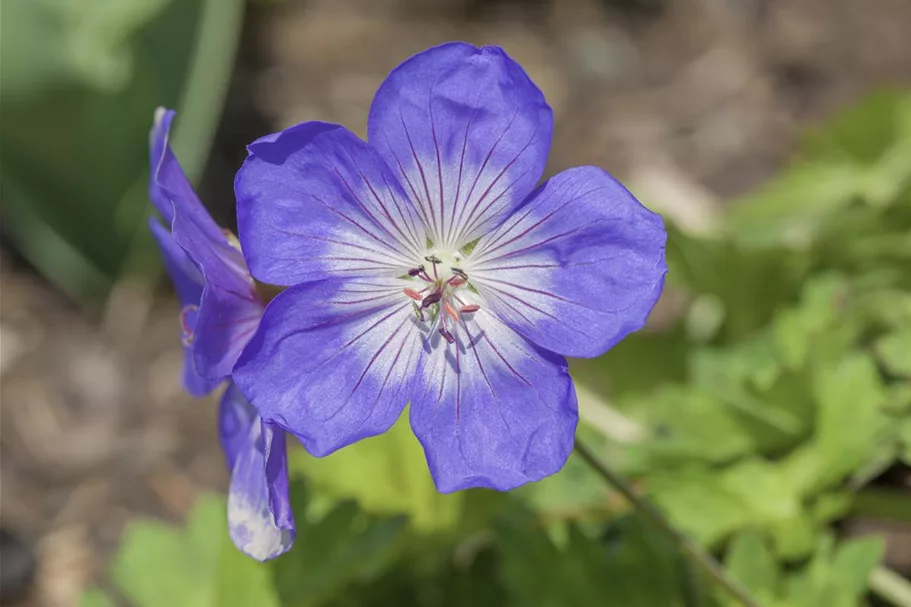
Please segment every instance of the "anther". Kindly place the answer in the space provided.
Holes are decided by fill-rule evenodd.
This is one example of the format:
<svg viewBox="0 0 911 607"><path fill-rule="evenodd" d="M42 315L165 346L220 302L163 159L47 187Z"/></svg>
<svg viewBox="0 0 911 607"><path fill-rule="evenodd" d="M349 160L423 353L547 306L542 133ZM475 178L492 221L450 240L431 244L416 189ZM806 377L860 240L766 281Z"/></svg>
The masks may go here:
<svg viewBox="0 0 911 607"><path fill-rule="evenodd" d="M466 280L459 277L454 276L454 277L448 280L447 284L454 287L458 287L466 284Z"/></svg>
<svg viewBox="0 0 911 607"><path fill-rule="evenodd" d="M434 255L427 255L429 256L425 256L425 260L435 265L440 264L442 264L442 260L441 260L437 257Z"/></svg>
<svg viewBox="0 0 911 607"><path fill-rule="evenodd" d="M472 313L477 311L481 308L479 306L474 304L469 304L471 305L466 305L461 307L459 311L461 313Z"/></svg>
<svg viewBox="0 0 911 607"><path fill-rule="evenodd" d="M439 290L431 293L424 297L421 306L422 308L426 308L432 305L440 302L442 298L442 294Z"/></svg>
<svg viewBox="0 0 911 607"><path fill-rule="evenodd" d="M440 327L439 330L440 335L450 344L454 344L455 340L454 336L444 327Z"/></svg>
<svg viewBox="0 0 911 607"><path fill-rule="evenodd" d="M408 271L408 275L412 277L418 276L424 272L424 268L423 266L419 266L419 267L412 269Z"/></svg>
<svg viewBox="0 0 911 607"><path fill-rule="evenodd" d="M413 289L409 288L405 288L403 291L405 295L412 299L416 301L421 301L423 298L420 293Z"/></svg>
<svg viewBox="0 0 911 607"><path fill-rule="evenodd" d="M456 267L452 267L451 269L453 273L454 274L462 279L467 281L468 277L467 273L462 270L461 269Z"/></svg>
<svg viewBox="0 0 911 607"><path fill-rule="evenodd" d="M444 310L453 320L457 322L459 321L459 317L457 312L448 301L444 303Z"/></svg>

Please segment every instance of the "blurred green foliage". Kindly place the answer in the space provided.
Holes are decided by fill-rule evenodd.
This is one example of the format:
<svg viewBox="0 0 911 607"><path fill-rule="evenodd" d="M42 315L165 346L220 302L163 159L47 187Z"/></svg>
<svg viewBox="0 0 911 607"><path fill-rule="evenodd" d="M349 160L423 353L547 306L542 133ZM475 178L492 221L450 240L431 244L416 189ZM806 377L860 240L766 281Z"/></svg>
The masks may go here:
<svg viewBox="0 0 911 607"><path fill-rule="evenodd" d="M3 18L0 22L0 121L4 125L0 146L4 233L29 262L77 300L87 301L104 294L114 280L126 272L157 267L157 259L144 221L147 216L148 136L155 106L177 107L181 111L174 143L191 177L199 177L216 126L231 71L243 5L243 0L15 0L3 3Z"/></svg>
<svg viewBox="0 0 911 607"><path fill-rule="evenodd" d="M668 331L635 334L601 359L572 362L584 413L580 435L604 460L631 478L681 529L722 558L727 568L767 607L852 607L869 603L871 573L879 568L885 550L881 538L839 539L835 524L852 513L907 518L911 512L910 494L869 483L888 467L911 460L911 95L887 91L873 96L807 135L795 162L773 181L731 205L722 233L697 238L670 227L668 287L687 297L686 310ZM641 607L734 605L686 562L669 541L621 502L575 457L559 475L507 495L478 490L443 496L435 493L420 449L403 418L391 432L317 461L297 448L292 456L299 538L292 552L263 567L234 553L226 537L223 502L211 499L199 503L183 532L152 523L134 523L112 568L110 590L143 607L181 604L293 606L405 605L424 606L475 605ZM104 592L87 593L85 606L106 605Z"/></svg>

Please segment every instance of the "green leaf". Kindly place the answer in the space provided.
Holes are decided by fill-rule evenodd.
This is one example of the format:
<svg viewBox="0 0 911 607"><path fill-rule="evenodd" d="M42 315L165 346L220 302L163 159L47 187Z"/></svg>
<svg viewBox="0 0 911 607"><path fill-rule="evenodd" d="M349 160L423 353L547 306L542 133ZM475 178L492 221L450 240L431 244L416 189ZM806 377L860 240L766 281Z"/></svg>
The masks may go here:
<svg viewBox="0 0 911 607"><path fill-rule="evenodd" d="M775 558L763 534L752 531L748 531L739 534L734 538L726 554L725 565L734 578L740 581L743 585L760 604L773 604L778 592L779 573Z"/></svg>
<svg viewBox="0 0 911 607"><path fill-rule="evenodd" d="M112 576L121 592L137 607L163 607L174 605L185 607L247 607L251 605L266 607L278 605L267 568L239 552L227 535L225 506L223 498L205 497L198 501L188 519L185 531L160 523L149 521L134 522L126 531L121 548L112 565Z"/></svg>
<svg viewBox="0 0 911 607"><path fill-rule="evenodd" d="M840 318L839 310L848 293L847 281L843 277L835 275L825 275L813 279L804 287L799 305L779 313L773 322L773 331L779 354L786 365L793 369L802 367L806 361L815 339L828 330Z"/></svg>
<svg viewBox="0 0 911 607"><path fill-rule="evenodd" d="M776 465L758 458L742 461L720 471L696 468L670 472L658 471L648 477L650 492L656 502L680 528L704 545L714 545L729 535L742 529L772 526L799 516L802 510L797 491Z"/></svg>
<svg viewBox="0 0 911 607"><path fill-rule="evenodd" d="M901 442L902 448L900 456L906 465L911 465L911 416L901 421L899 429L899 437Z"/></svg>
<svg viewBox="0 0 911 607"><path fill-rule="evenodd" d="M830 534L821 538L814 556L808 565L790 575L787 584L787 604L796 607L815 607L821 605L828 607L855 607L860 604L867 588L867 581L871 573L881 560L884 552L884 543L878 538L864 538L845 542L836 547Z"/></svg>
<svg viewBox="0 0 911 607"><path fill-rule="evenodd" d="M582 607L646 607L675 604L680 588L675 548L637 516L624 517L610 527L605 540L601 541L587 537L573 524L568 525L565 545L558 547L536 523L531 514L515 514L497 524L497 538L501 553L500 573L503 584L510 592L514 604L531 607L572 605Z"/></svg>
<svg viewBox="0 0 911 607"><path fill-rule="evenodd" d="M80 599L79 607L115 607L114 601L105 593L99 589L95 588L92 588L84 591Z"/></svg>
<svg viewBox="0 0 911 607"><path fill-rule="evenodd" d="M732 204L730 208L729 224L731 233L738 242L751 247L787 246L799 249L810 248L824 226L825 220L845 209L862 190L865 182L863 173L853 162L829 160L824 162L817 161L796 163L769 183Z"/></svg>
<svg viewBox="0 0 911 607"><path fill-rule="evenodd" d="M405 517L373 517L362 510L351 500L337 503L328 511L320 515L314 512L316 503L307 487L298 480L293 480L290 487L290 499L294 509L297 535L295 545L288 553L270 564L275 585L283 607L302 607L324 603L350 584L372 579L391 566L406 524Z"/></svg>
<svg viewBox="0 0 911 607"><path fill-rule="evenodd" d="M772 181L732 206L730 218L731 233L739 242L753 246L786 246L805 249L823 240L823 236L846 215L854 201L862 200L874 207L884 207L896 201L911 181L911 98L904 91L875 94L834 118L816 132L808 136L803 152L792 166Z"/></svg>
<svg viewBox="0 0 911 607"><path fill-rule="evenodd" d="M412 525L418 529L430 531L451 528L457 523L462 509L465 492L444 495L437 491L429 472L423 450L411 431L406 410L391 429L382 435L357 442L324 458L313 458L300 449L290 451L292 469L306 474L314 487L337 499L353 498L367 511L380 514L407 514Z"/></svg>
<svg viewBox="0 0 911 607"><path fill-rule="evenodd" d="M894 426L879 408L886 403L886 394L875 365L870 357L864 354L854 353L841 360L821 367L814 373L813 389L818 406L815 436L785 459L783 469L794 487L800 487L805 497L835 484L873 462L882 460L881 448L894 434Z"/></svg>
<svg viewBox="0 0 911 607"><path fill-rule="evenodd" d="M743 423L736 408L730 406L717 396L701 386L688 388L667 385L646 396L624 399L621 404L634 420L650 430L647 440L628 446L627 456L639 458L652 468L662 468L686 466L694 461L725 462L752 452L756 445L747 425Z"/></svg>
<svg viewBox="0 0 911 607"><path fill-rule="evenodd" d="M904 415L911 411L911 381L894 384L888 387L884 411L894 415Z"/></svg>
<svg viewBox="0 0 911 607"><path fill-rule="evenodd" d="M616 399L631 394L648 394L658 382L684 381L686 377L686 356L691 346L687 343L682 326L676 326L670 331L658 333L637 333L630 336L599 358L593 359L570 359L570 372L574 380L597 394L609 395ZM642 360L649 360L649 365L643 365Z"/></svg>
<svg viewBox="0 0 911 607"><path fill-rule="evenodd" d="M901 330L895 331L879 339L875 345L875 350L879 360L889 372L897 376L911 377L911 325Z"/></svg>
<svg viewBox="0 0 911 607"><path fill-rule="evenodd" d="M835 589L833 594L840 603L835 604L851 607L858 604L865 593L868 585L867 581L871 572L882 561L885 551L885 541L881 538L873 537L852 540L841 544L837 550L832 561L831 577L832 583Z"/></svg>
<svg viewBox="0 0 911 607"><path fill-rule="evenodd" d="M906 91L896 90L885 90L872 93L858 103L849 106L824 124L806 133L803 137L802 147L805 155L827 158L849 159L853 162L864 164L877 164L881 159L883 154L892 147L896 141L902 138L904 123L909 111L908 103L909 97Z"/></svg>
<svg viewBox="0 0 911 607"><path fill-rule="evenodd" d="M562 470L556 474L535 483L531 483L516 490L517 495L534 505L535 509L552 517L564 519L583 519L605 513L608 509L608 493L603 480L592 471L590 466L572 453Z"/></svg>

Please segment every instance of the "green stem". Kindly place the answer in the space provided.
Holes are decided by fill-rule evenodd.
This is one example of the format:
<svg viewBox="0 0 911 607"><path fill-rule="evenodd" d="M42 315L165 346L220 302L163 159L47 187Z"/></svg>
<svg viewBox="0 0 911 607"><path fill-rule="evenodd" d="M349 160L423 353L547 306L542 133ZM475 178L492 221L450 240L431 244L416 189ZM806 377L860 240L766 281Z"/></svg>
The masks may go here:
<svg viewBox="0 0 911 607"><path fill-rule="evenodd" d="M883 566L879 566L872 571L869 577L869 585L872 592L881 598L898 607L911 607L911 581Z"/></svg>
<svg viewBox="0 0 911 607"><path fill-rule="evenodd" d="M577 439L575 443L575 452L597 473L628 500L636 508L638 512L650 520L656 527L669 536L688 557L697 564L714 580L745 607L761 607L735 579L731 578L719 563L688 536L674 527L656 507L635 492L625 480L599 461L589 449Z"/></svg>

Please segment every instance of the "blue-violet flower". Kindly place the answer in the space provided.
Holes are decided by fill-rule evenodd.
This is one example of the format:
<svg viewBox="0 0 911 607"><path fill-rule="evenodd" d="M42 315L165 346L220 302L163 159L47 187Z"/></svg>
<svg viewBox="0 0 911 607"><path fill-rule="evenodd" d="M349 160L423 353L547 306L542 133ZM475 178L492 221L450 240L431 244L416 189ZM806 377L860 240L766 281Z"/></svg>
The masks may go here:
<svg viewBox="0 0 911 607"><path fill-rule="evenodd" d="M570 168L536 187L544 169L552 137L553 113L525 71L500 48L450 43L421 52L394 69L377 91L369 113L367 143L337 124L307 122L255 141L235 181L240 240L253 276L264 282L289 287L271 302L254 337L239 360L233 378L263 417L297 436L311 453L320 457L360 439L387 431L410 401L410 424L424 449L435 483L442 493L478 486L507 490L559 471L571 451L578 418L575 392L564 356L595 357L642 327L661 291L666 271L664 223L601 168Z"/></svg>
<svg viewBox="0 0 911 607"><path fill-rule="evenodd" d="M287 551L294 540L295 528L288 496L287 464L284 431L261 418L229 378L234 365L260 321L264 309L234 236L220 229L202 205L170 148L168 134L175 113L161 108L156 112L150 139L151 175L148 195L170 229L165 228L156 217L150 219L149 226L159 245L165 266L174 283L181 305L180 320L181 340L185 350L184 385L192 395L203 396L225 381L227 386L219 407L219 434L231 477L228 504L229 534L239 549L258 560L273 558Z"/></svg>

